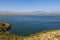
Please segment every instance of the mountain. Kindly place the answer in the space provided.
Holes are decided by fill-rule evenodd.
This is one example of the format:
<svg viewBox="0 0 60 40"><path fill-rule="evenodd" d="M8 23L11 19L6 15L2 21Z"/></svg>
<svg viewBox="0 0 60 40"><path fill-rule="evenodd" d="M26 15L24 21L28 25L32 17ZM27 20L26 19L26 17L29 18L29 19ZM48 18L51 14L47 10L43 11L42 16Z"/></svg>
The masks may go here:
<svg viewBox="0 0 60 40"><path fill-rule="evenodd" d="M49 15L59 15L60 17L60 11L53 11L52 13L51 11Z"/></svg>
<svg viewBox="0 0 60 40"><path fill-rule="evenodd" d="M18 12L6 11L0 11L0 15L35 15L44 16L48 15L47 16L51 15L49 16L53 15L52 16L60 15L60 11L55 11L51 12L41 11L29 12Z"/></svg>

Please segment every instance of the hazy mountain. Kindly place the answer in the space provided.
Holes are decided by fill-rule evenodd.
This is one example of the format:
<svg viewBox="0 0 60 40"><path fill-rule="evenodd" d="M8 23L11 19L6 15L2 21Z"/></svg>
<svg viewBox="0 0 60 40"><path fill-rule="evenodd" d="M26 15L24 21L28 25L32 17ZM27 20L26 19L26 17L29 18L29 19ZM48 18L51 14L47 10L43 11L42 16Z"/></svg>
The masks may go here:
<svg viewBox="0 0 60 40"><path fill-rule="evenodd" d="M0 15L60 15L60 12L58 11L49 12L41 11L29 12L17 12L5 11L0 11Z"/></svg>
<svg viewBox="0 0 60 40"><path fill-rule="evenodd" d="M17 12L5 11L0 11L0 14L15 14Z"/></svg>

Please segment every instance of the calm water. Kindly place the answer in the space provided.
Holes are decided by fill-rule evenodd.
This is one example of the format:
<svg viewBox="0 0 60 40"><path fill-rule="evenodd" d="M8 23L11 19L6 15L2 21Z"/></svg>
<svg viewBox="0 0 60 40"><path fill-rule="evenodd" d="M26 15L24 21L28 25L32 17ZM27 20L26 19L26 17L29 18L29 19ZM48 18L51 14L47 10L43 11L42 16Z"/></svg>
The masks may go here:
<svg viewBox="0 0 60 40"><path fill-rule="evenodd" d="M11 33L19 35L29 35L34 33L39 32L46 30L52 30L59 29L60 27L60 16L10 16L6 17L0 17L0 21L8 22L8 23L12 24L12 26L10 30Z"/></svg>

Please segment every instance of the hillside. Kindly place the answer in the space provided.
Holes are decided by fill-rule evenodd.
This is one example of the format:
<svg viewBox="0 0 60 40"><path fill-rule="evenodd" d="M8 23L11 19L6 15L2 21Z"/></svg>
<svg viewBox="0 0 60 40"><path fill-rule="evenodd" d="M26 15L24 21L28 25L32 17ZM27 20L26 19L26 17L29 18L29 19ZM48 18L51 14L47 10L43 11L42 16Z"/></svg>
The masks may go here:
<svg viewBox="0 0 60 40"><path fill-rule="evenodd" d="M56 30L54 31L50 31L46 32L48 31L44 32L35 34L28 36L19 36L11 34L6 32L4 33L5 32L0 32L0 40L60 40L60 30Z"/></svg>

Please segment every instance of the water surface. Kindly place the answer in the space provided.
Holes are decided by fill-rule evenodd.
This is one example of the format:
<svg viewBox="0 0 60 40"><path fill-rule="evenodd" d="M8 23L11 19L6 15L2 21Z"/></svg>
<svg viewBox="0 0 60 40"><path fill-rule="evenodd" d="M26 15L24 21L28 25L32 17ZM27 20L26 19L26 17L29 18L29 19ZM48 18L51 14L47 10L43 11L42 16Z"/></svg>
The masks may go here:
<svg viewBox="0 0 60 40"><path fill-rule="evenodd" d="M12 26L10 30L10 34L11 33L18 35L28 35L39 32L46 30L51 30L60 29L60 16L8 16L6 17L0 17L0 21L7 22L11 24L12 24Z"/></svg>

